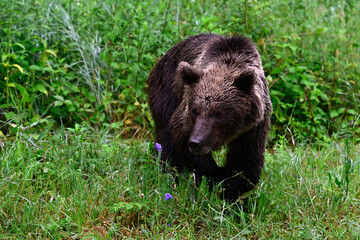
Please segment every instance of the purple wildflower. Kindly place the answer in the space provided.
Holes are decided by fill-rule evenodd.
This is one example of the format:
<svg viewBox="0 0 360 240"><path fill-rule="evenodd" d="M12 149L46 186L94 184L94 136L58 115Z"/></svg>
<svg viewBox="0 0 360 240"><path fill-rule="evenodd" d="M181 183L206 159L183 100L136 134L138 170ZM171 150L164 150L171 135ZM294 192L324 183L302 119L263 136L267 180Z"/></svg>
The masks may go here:
<svg viewBox="0 0 360 240"><path fill-rule="evenodd" d="M155 143L155 149L157 152L161 152L162 151L162 147L160 143Z"/></svg>
<svg viewBox="0 0 360 240"><path fill-rule="evenodd" d="M170 193L166 193L164 197L166 201L170 199L170 200L173 199L172 195Z"/></svg>

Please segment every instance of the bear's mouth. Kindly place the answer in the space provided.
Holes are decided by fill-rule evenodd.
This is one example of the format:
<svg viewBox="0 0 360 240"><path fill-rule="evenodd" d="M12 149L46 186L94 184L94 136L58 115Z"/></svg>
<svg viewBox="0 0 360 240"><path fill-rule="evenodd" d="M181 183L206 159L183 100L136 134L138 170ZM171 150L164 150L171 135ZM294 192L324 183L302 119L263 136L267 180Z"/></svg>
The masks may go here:
<svg viewBox="0 0 360 240"><path fill-rule="evenodd" d="M188 145L190 152L196 155L205 155L210 153L212 149L211 147L202 145L198 143L190 142L189 141Z"/></svg>

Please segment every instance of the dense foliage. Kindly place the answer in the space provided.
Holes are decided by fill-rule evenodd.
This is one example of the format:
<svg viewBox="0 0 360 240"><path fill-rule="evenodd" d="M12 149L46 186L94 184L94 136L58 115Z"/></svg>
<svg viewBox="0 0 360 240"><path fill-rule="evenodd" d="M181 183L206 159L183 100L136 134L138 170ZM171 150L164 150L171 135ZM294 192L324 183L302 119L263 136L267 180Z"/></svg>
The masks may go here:
<svg viewBox="0 0 360 240"><path fill-rule="evenodd" d="M0 130L4 135L8 130L38 126L44 128L50 124L59 123L70 126L76 123L89 122L95 126L109 126L125 137L146 137L153 128L146 97L146 79L155 62L173 45L190 35L209 32L224 34L242 34L254 40L262 56L274 106L272 140L278 140L284 137L294 143L300 140L329 140L328 136L346 137L350 134L359 134L359 110L360 36L359 27L360 2L353 0L337 2L329 1L270 0L264 1L217 1L213 0L191 1L122 1L94 1L37 0L0 2Z"/></svg>

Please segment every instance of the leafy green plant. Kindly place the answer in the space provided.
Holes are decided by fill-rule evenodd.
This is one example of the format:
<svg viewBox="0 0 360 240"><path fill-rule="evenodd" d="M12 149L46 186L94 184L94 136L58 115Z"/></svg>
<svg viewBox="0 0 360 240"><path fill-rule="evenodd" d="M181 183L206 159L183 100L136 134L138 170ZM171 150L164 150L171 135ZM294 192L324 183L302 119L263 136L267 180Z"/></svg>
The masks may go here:
<svg viewBox="0 0 360 240"><path fill-rule="evenodd" d="M10 122L15 119L5 117L5 113L14 113L22 125L29 126L41 119L72 126L76 123L89 122L95 127L108 126L124 138L149 136L153 125L147 103L146 78L157 60L175 44L188 36L199 33L242 34L253 39L260 51L268 81L274 107L273 128L270 140L273 144L283 137L295 144L302 142L330 141L331 137L340 135L338 129L352 129L354 135L359 135L358 119L359 107L359 32L357 28L359 21L355 16L359 13L359 3L351 0L337 5L330 1L305 3L301 1L221 1L207 0L194 2L161 0L153 1L106 1L44 1L13 1L9 4L0 3L0 50L1 54L0 73L0 91L1 121ZM43 124L35 126L42 128Z"/></svg>

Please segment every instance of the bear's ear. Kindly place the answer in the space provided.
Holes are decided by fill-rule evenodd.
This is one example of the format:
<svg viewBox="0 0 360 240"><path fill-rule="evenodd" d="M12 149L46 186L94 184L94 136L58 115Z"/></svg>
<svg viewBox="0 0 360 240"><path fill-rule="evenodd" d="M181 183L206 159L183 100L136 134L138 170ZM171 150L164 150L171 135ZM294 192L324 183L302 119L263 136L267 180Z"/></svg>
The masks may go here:
<svg viewBox="0 0 360 240"><path fill-rule="evenodd" d="M203 74L203 72L190 65L189 63L183 61L179 63L177 70L177 74L179 75L182 80L184 84L190 85L190 84L198 82L199 80Z"/></svg>
<svg viewBox="0 0 360 240"><path fill-rule="evenodd" d="M243 72L236 78L235 79L233 85L234 86L243 91L247 93L249 93L252 89L254 85L255 81L255 74L254 72L250 70L247 70Z"/></svg>

